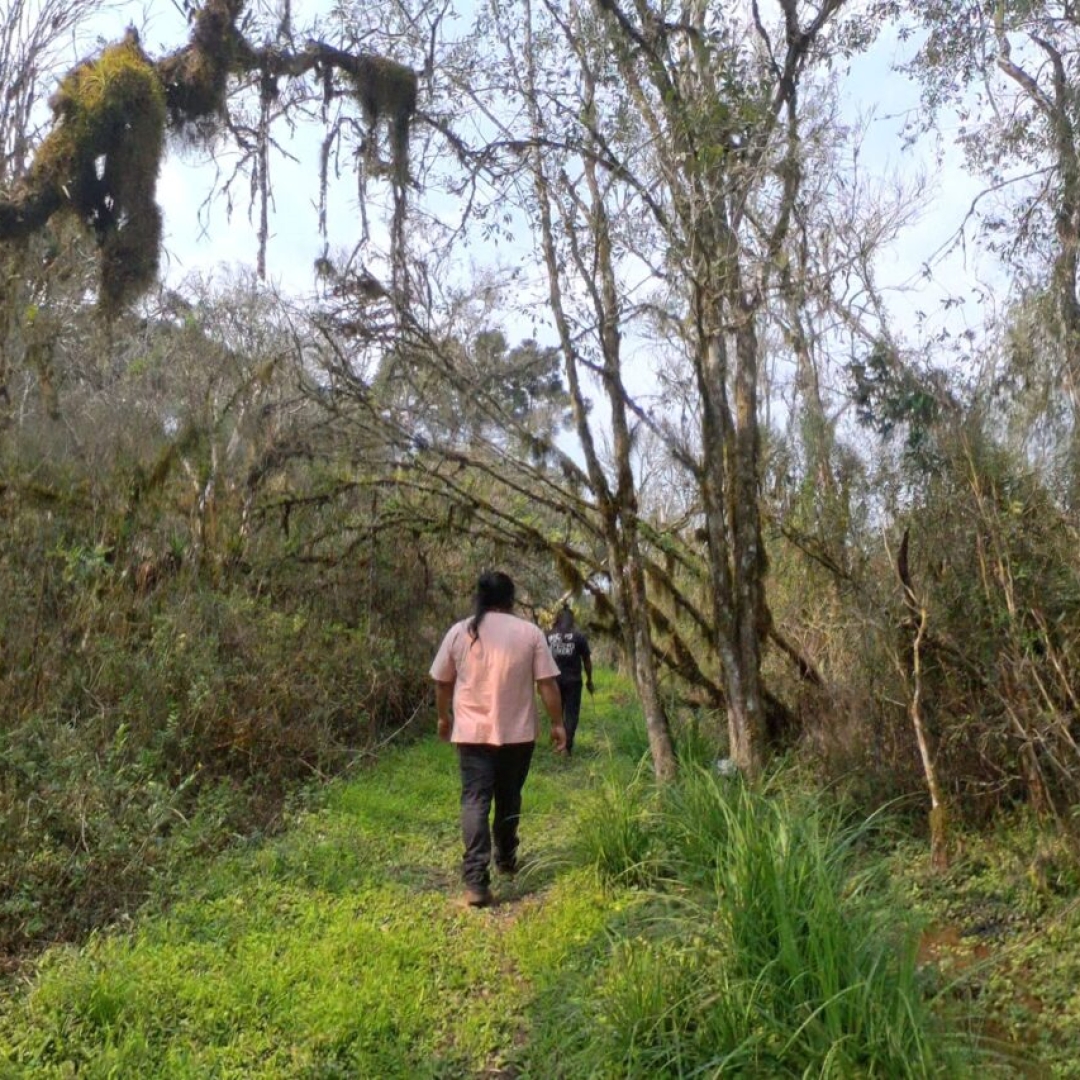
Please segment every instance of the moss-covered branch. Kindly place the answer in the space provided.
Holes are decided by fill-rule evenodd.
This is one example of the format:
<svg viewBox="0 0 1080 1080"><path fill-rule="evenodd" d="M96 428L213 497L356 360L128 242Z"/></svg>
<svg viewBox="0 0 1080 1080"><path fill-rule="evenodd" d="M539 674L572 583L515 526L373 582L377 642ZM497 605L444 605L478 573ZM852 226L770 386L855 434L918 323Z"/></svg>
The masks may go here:
<svg viewBox="0 0 1080 1080"><path fill-rule="evenodd" d="M69 71L50 101L55 121L24 176L8 191L0 191L0 242L22 240L44 228L59 212L72 212L95 236L101 253L100 303L111 315L146 289L156 276L161 242L161 214L154 197L167 129L196 142L220 131L231 80L258 73L263 94L276 94L276 79L319 73L326 97L339 92L355 98L367 127L370 153L378 123L388 124L395 187L404 192L410 124L417 105L417 76L413 70L384 57L344 51L322 42L310 42L296 52L276 48L254 49L237 25L246 0L209 0L195 14L188 44L155 63L147 57L133 28L122 39ZM334 74L340 74L345 88L334 90Z"/></svg>

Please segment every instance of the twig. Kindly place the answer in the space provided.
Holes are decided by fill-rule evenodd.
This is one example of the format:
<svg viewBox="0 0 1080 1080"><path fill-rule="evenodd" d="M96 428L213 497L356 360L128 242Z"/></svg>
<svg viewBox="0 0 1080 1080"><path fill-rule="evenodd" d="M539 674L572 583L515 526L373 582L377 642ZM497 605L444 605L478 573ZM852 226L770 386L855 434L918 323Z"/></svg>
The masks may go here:
<svg viewBox="0 0 1080 1080"><path fill-rule="evenodd" d="M403 724L389 735L373 746L354 751L354 760L359 757L373 756L397 737L412 724L425 702L421 701L416 707L413 712Z"/></svg>

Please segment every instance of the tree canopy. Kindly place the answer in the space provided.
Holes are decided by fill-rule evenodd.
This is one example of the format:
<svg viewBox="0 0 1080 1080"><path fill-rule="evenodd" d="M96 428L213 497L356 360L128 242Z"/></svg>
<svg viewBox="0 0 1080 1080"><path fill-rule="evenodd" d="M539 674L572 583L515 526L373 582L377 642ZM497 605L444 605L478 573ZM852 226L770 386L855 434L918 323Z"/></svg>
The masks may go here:
<svg viewBox="0 0 1080 1080"><path fill-rule="evenodd" d="M156 61L147 56L133 27L120 40L72 68L50 100L54 123L25 170L0 200L0 241L20 240L40 231L58 212L69 212L93 233L100 252L100 303L111 314L145 290L156 277L161 237L161 216L154 195L167 133L189 140L213 140L229 127L228 96L233 82L255 79L262 108L268 109L279 99L279 82L311 76L320 87L325 102L342 95L353 97L363 121L370 160L377 160L376 139L379 126L387 127L391 174L403 200L408 177L408 135L417 104L417 72L392 59L313 40L294 50L287 18L279 25L277 37L257 46L244 33L245 0L210 0L191 11L189 40L184 46ZM255 153L265 156L269 133L263 130ZM258 176L264 202L270 196L265 170Z"/></svg>

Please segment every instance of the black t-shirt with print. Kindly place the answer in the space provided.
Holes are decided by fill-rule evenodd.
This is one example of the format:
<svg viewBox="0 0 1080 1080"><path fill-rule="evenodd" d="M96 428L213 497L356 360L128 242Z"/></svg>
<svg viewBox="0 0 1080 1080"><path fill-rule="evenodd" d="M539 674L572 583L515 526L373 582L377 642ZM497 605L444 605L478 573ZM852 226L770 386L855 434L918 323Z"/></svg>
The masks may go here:
<svg viewBox="0 0 1080 1080"><path fill-rule="evenodd" d="M566 682L581 682L583 658L592 656L587 638L577 631L565 632L552 632L547 635L548 644L560 672L559 679Z"/></svg>

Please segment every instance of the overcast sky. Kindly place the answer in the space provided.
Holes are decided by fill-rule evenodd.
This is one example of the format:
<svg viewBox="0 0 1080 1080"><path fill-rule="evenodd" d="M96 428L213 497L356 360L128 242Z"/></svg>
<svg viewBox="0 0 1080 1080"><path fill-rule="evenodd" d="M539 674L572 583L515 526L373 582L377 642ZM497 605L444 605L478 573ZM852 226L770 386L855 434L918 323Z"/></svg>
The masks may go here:
<svg viewBox="0 0 1080 1080"><path fill-rule="evenodd" d="M856 58L842 84L848 115L872 114L862 158L863 167L880 173L925 171L932 179L930 197L923 213L879 263L880 284L889 290L892 305L903 323L911 323L922 310L929 331L948 317L954 328L980 316L973 304L945 310L941 301L947 296L965 298L975 281L994 272L985 260L980 267L970 247L952 244L952 254L943 259L980 187L965 171L945 132L944 151L927 142L903 148L900 132L906 115L919 107L917 87L892 69L903 56L895 37L886 33L868 53ZM255 268L258 246L257 229L249 217L250 192L242 179L233 192L231 215L221 200L208 210L203 205L216 170L227 176L232 164L227 156L209 163L204 153L172 154L163 165L158 192L165 220L165 255L162 268L166 279L175 283L192 271L208 272L222 265ZM313 264L325 245L317 230L317 159L321 131L300 128L288 148L296 162L277 157L271 166L275 204L267 262L269 275L292 291L307 292L313 284ZM144 47L154 57L177 48L188 35L184 16L175 4L124 2L111 14L103 15L95 29L104 39L117 39L130 21L141 29ZM354 183L342 183L333 191L329 222L340 229L344 247L359 236ZM934 154L945 153L940 164Z"/></svg>

